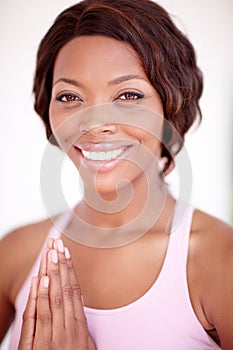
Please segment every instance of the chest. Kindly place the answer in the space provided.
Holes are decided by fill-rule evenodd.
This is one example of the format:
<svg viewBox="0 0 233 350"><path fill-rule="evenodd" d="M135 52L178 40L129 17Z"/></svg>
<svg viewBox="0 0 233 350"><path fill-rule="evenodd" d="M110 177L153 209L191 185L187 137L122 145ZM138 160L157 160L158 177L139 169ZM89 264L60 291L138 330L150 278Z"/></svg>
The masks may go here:
<svg viewBox="0 0 233 350"><path fill-rule="evenodd" d="M80 285L84 300L85 306L100 309L112 309L127 305L138 299L148 291L158 278L163 265L166 254L168 242L168 238L162 236L155 241L149 237L142 243L137 242L129 247L123 247L115 249L96 249L85 247L78 247L67 241L66 244L70 250L77 277Z"/></svg>
<svg viewBox="0 0 233 350"><path fill-rule="evenodd" d="M142 242L137 242L133 245L116 250L112 249L97 250L86 247L77 247L67 240L66 244L71 252L73 262L82 293L85 306L95 309L116 309L128 305L142 297L156 282L162 271L169 245L169 235L162 235L155 238L149 236ZM201 303L201 296L196 277L195 264L191 255L188 260L187 267L187 275L182 277L187 280L189 291L189 302L196 316L203 328L209 328L209 324L203 311ZM180 280L174 283L180 283ZM214 339L213 334L210 335ZM164 305L165 309L168 306Z"/></svg>

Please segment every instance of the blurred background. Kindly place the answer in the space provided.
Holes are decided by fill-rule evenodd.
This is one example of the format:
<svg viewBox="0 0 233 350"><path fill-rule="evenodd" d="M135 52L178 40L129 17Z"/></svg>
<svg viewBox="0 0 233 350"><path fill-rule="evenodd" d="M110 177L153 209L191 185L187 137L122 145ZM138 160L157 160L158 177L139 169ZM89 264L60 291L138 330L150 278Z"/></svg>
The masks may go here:
<svg viewBox="0 0 233 350"><path fill-rule="evenodd" d="M0 237L16 227L46 217L46 213L40 193L40 164L47 143L43 125L33 109L32 83L34 74L35 60L38 44L56 16L64 9L78 1L64 0L49 1L45 0L36 1L28 0L0 0L0 33L1 51L0 62L1 82L0 86L1 116L0 157L1 164L0 179ZM199 65L204 74L204 92L201 102L203 120L199 128L187 136L186 145L192 164L193 180L192 197L191 201L197 207L227 222L232 223L232 199L233 195L232 184L232 173L233 99L233 47L232 43L233 27L232 15L233 11L233 0L188 0L161 0L157 1L168 10L173 19L189 38L196 49ZM79 199L80 193L73 188L77 186L73 167L67 161L63 177L64 189L69 204ZM176 181L173 174L166 180L175 188ZM8 339L0 348L6 350Z"/></svg>

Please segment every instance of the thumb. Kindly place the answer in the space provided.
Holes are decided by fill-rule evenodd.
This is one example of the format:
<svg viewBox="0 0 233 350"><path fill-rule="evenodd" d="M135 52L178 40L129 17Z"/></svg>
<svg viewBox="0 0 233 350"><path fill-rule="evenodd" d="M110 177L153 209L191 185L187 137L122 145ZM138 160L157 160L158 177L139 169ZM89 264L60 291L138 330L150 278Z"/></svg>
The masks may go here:
<svg viewBox="0 0 233 350"><path fill-rule="evenodd" d="M33 348L34 334L35 330L36 314L36 305L37 295L38 283L38 279L37 277L33 277L32 281L29 295L26 307L23 316L23 322L21 332L20 340L18 350L32 350Z"/></svg>

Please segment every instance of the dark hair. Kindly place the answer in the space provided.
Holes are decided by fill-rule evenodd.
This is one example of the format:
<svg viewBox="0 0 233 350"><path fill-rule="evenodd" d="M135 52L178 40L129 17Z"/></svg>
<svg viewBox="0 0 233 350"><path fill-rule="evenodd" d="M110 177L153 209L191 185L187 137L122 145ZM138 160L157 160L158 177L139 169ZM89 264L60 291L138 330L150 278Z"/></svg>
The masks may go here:
<svg viewBox="0 0 233 350"><path fill-rule="evenodd" d="M165 145L162 145L162 155L168 158L167 168L172 161L172 153L177 153L182 147L185 134L196 119L198 114L201 119L201 112L198 102L201 95L203 86L202 75L196 63L196 56L192 45L180 30L174 24L165 10L157 4L149 0L84 0L62 12L57 18L41 42L38 52L35 78L33 91L35 95L35 109L45 123L48 139L52 134L49 119L49 106L51 95L54 63L58 53L63 46L75 37L83 35L102 35L129 43L138 54L144 69L152 85L156 89L162 100L165 118L175 127L181 139L175 152L172 152L172 147L177 140L173 139L171 130L164 128L164 139ZM56 144L56 140L52 138L52 143Z"/></svg>

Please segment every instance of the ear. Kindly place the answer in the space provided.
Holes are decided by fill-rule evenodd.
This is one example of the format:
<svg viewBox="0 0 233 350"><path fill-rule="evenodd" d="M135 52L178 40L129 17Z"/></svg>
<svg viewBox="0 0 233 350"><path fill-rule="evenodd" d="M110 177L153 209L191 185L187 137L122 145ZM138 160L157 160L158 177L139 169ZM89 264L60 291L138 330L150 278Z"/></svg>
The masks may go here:
<svg viewBox="0 0 233 350"><path fill-rule="evenodd" d="M170 173L172 172L175 167L175 165L174 161L172 161L169 166L164 173L164 176L166 176Z"/></svg>
<svg viewBox="0 0 233 350"><path fill-rule="evenodd" d="M166 157L162 157L159 161L159 168L162 173L163 173L163 176L167 176L175 167L175 165L174 161L171 162L168 168L164 171L165 166L168 160L168 158Z"/></svg>

